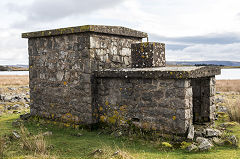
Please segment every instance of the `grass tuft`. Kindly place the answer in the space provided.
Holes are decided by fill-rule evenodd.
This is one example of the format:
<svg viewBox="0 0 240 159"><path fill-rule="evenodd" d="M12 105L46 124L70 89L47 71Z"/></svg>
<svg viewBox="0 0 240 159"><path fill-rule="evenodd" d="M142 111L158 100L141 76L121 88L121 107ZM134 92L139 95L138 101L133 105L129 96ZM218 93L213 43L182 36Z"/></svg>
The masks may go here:
<svg viewBox="0 0 240 159"><path fill-rule="evenodd" d="M231 121L235 121L240 123L240 100L239 98L235 100L231 99L227 99L226 101L226 105L228 109L228 113Z"/></svg>
<svg viewBox="0 0 240 159"><path fill-rule="evenodd" d="M45 140L43 134L41 133L37 135L31 135L27 130L27 129L21 126L20 128L21 132L21 142L22 148L28 151L34 152L35 155L44 155L48 154L46 141Z"/></svg>
<svg viewBox="0 0 240 159"><path fill-rule="evenodd" d="M5 139L2 137L0 137L0 158L3 158L4 156L4 152L6 147L5 143Z"/></svg>
<svg viewBox="0 0 240 159"><path fill-rule="evenodd" d="M94 151L90 153L89 157L91 158L104 159L110 159L108 158L115 159L134 159L134 157L130 155L130 153L119 148L118 147L113 149L112 147L108 146L104 146L103 149L99 149L95 150Z"/></svg>

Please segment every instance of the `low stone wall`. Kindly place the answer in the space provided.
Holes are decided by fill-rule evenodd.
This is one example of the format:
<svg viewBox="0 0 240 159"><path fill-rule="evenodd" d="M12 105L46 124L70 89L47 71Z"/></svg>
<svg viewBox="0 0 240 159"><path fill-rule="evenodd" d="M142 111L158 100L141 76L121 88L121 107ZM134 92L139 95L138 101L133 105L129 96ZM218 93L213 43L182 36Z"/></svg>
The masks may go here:
<svg viewBox="0 0 240 159"><path fill-rule="evenodd" d="M185 133L191 123L192 115L192 88L190 85L190 80L186 79L168 79L164 80L160 79L141 78L133 78L97 78L96 104L96 108L94 110L94 115L99 121L118 126L121 125L128 125L129 122L134 124L138 127L147 130L158 130L173 133Z"/></svg>

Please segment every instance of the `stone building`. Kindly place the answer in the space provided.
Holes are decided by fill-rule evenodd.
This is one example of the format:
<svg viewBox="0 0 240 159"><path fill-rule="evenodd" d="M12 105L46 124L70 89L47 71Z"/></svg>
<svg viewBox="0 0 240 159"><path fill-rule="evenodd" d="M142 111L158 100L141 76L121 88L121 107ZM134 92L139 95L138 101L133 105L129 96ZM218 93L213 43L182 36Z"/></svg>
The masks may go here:
<svg viewBox="0 0 240 159"><path fill-rule="evenodd" d="M38 116L75 125L92 124L100 122L104 122L117 126L122 125L126 125L131 122L140 128L185 134L191 125L205 122L209 122L214 119L214 115L215 75L220 74L220 68L216 67L165 67L166 63L165 58L165 44L159 43L142 42L142 38L147 38L147 34L142 32L123 27L111 26L89 25L82 26L26 33L21 34L23 38L28 38L29 52L29 65L31 104L31 115Z"/></svg>

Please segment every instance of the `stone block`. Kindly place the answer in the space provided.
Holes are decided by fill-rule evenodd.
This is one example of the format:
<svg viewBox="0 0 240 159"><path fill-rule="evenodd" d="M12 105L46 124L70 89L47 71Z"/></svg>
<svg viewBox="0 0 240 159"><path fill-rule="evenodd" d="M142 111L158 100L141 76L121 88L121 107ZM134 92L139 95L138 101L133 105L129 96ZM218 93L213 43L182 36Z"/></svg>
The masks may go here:
<svg viewBox="0 0 240 159"><path fill-rule="evenodd" d="M155 67L159 67L164 66L166 65L165 56L165 44L161 43L152 43L147 42L143 43L136 43L131 45L131 49L132 67L136 68Z"/></svg>
<svg viewBox="0 0 240 159"><path fill-rule="evenodd" d="M177 87L182 88L186 88L190 87L190 80L180 79L182 80L175 80L174 86Z"/></svg>
<svg viewBox="0 0 240 159"><path fill-rule="evenodd" d="M171 88L166 90L166 97L169 98L176 98L187 99L191 97L192 97L192 89L191 87L189 88Z"/></svg>

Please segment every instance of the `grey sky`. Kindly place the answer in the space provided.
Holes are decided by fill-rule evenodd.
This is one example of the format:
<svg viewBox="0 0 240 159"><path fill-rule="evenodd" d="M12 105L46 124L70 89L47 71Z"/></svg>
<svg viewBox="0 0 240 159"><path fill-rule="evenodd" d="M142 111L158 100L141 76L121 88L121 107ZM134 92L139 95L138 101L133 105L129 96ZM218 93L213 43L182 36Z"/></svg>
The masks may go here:
<svg viewBox="0 0 240 159"><path fill-rule="evenodd" d="M190 60L194 61L199 60L229 60L240 61L240 1L234 0L146 0L69 0L0 0L0 16L1 20L0 31L0 36L1 40L0 45L0 64L28 64L27 45L27 39L21 39L21 33L25 32L89 24L114 25L119 25L147 32L150 37L150 41L157 41L166 43L166 52L167 60Z"/></svg>

